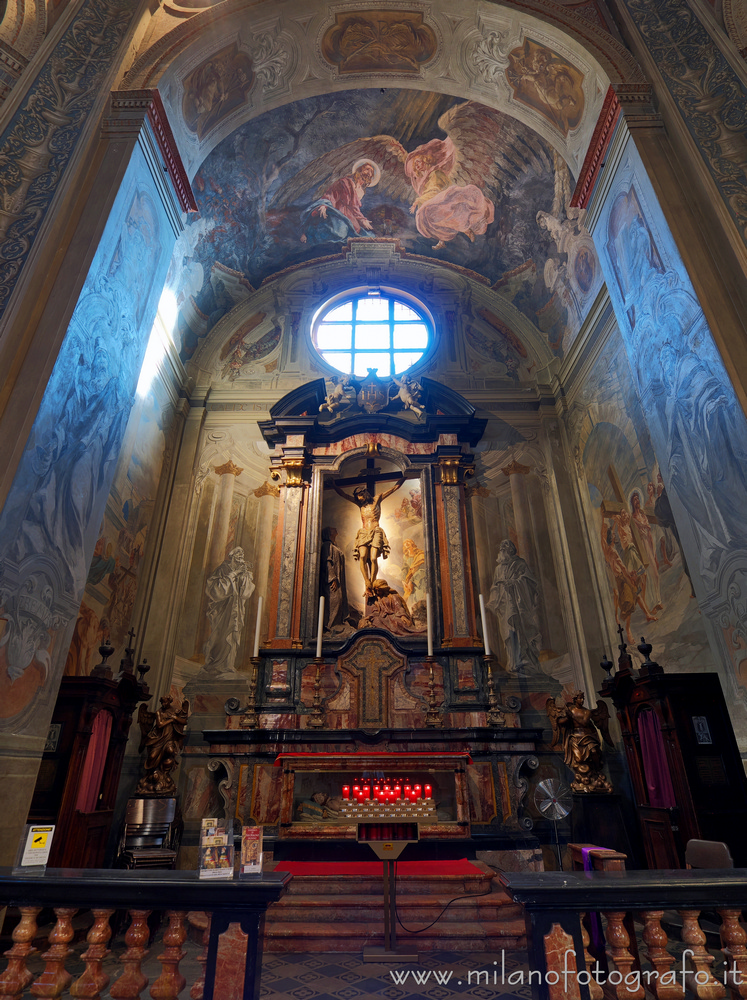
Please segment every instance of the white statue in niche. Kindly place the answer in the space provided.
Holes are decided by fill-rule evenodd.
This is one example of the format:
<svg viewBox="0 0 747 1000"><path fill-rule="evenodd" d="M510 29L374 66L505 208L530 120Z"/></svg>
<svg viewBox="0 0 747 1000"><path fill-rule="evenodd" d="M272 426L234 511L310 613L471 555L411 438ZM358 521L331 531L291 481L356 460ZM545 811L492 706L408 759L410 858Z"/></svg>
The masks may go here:
<svg viewBox="0 0 747 1000"><path fill-rule="evenodd" d="M540 670L539 655L541 640L538 613L539 601L538 586L525 560L519 556L513 542L506 538L500 543L488 605L498 619L500 633L506 649L506 667L509 673L518 674Z"/></svg>
<svg viewBox="0 0 747 1000"><path fill-rule="evenodd" d="M235 663L244 627L246 604L255 589L252 570L246 563L242 547L235 547L228 554L227 558L208 578L205 591L209 601L207 614L211 627L210 635L205 647L205 660L204 673L214 676L236 672Z"/></svg>

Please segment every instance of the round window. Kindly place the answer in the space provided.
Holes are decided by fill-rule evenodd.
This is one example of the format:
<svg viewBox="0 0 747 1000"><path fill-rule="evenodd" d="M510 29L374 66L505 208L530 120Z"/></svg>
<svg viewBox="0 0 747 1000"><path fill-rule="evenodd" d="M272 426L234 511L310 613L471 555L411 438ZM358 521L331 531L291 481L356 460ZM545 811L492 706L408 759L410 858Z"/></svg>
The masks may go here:
<svg viewBox="0 0 747 1000"><path fill-rule="evenodd" d="M362 292L342 298L337 298L320 309L312 326L312 340L318 352L328 364L343 373L364 377L370 368L376 368L379 377L386 377L404 372L420 360L432 342L432 323L422 308L412 301L388 292L376 294Z"/></svg>

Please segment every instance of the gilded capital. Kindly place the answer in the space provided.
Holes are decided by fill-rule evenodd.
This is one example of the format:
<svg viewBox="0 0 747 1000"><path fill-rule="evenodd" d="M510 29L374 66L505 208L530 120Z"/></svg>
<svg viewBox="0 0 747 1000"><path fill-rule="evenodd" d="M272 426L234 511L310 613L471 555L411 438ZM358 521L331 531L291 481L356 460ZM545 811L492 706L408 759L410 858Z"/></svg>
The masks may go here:
<svg viewBox="0 0 747 1000"><path fill-rule="evenodd" d="M230 458L225 464L214 468L215 473L219 476L222 476L227 474L231 474L237 477L243 472L243 469L234 464Z"/></svg>
<svg viewBox="0 0 747 1000"><path fill-rule="evenodd" d="M531 471L531 467L523 465L514 459L510 464L502 468L501 470L505 476L509 477L513 474L518 474L527 475Z"/></svg>
<svg viewBox="0 0 747 1000"><path fill-rule="evenodd" d="M280 479L280 470L286 471L286 480L284 484L287 487L299 487L305 485L304 474L307 464L304 458L288 458L282 460L278 466L271 469L271 478L276 481Z"/></svg>

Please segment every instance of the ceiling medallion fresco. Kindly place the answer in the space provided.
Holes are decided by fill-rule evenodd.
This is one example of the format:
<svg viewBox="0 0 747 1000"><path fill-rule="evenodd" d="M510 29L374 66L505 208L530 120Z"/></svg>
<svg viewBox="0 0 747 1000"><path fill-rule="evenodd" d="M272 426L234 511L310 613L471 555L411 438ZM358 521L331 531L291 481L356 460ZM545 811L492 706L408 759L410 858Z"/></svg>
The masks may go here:
<svg viewBox="0 0 747 1000"><path fill-rule="evenodd" d="M182 109L186 125L201 140L224 118L234 110L243 105L255 79L252 61L248 54L239 50L235 43L212 55L187 76L183 82L184 94L182 101Z"/></svg>
<svg viewBox="0 0 747 1000"><path fill-rule="evenodd" d="M326 31L322 40L321 49L324 59L336 68L341 75L359 72L419 73L421 66L429 61L436 53L437 41L434 31L424 24L421 12L372 10L335 14L335 24Z"/></svg>
<svg viewBox="0 0 747 1000"><path fill-rule="evenodd" d="M506 77L514 92L515 99L537 111L565 135L581 123L584 111L583 74L558 53L548 47L527 38L522 45L508 53L509 65L506 70Z"/></svg>
<svg viewBox="0 0 747 1000"><path fill-rule="evenodd" d="M188 359L218 320L273 274L288 267L341 253L349 238L397 238L408 252L469 270L514 304L545 335L552 350L560 356L578 319L568 304L586 295L565 263L571 242L580 234L583 220L565 218L573 184L566 166L545 141L520 122L480 104L433 93L394 89L365 89L305 99L261 115L237 129L211 152L192 182L201 215L188 226L172 268L180 310L178 325L183 359ZM545 284L545 274L552 272L552 286ZM563 249L555 243L563 232Z"/></svg>

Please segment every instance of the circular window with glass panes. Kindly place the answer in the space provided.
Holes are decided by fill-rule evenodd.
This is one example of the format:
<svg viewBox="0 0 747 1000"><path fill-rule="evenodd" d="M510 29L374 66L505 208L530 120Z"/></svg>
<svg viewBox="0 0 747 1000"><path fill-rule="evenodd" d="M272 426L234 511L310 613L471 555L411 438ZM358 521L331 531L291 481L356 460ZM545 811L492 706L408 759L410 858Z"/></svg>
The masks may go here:
<svg viewBox="0 0 747 1000"><path fill-rule="evenodd" d="M379 377L388 377L402 373L417 363L431 345L433 328L431 319L422 305L398 292L382 290L376 293L363 291L337 298L321 307L312 324L312 342L323 359L337 371L365 378L369 369L376 369Z"/></svg>

